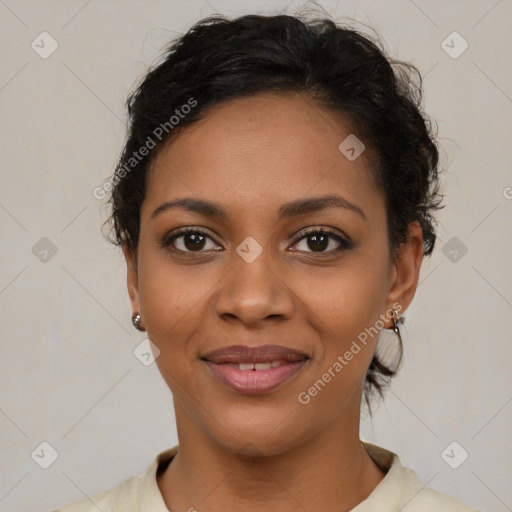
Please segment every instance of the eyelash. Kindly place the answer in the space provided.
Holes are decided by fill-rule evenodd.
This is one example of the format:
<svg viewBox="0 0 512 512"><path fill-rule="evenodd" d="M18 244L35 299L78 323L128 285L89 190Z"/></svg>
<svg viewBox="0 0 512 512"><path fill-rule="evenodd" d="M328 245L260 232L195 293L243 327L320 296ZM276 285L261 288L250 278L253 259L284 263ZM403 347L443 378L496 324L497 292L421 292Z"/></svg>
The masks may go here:
<svg viewBox="0 0 512 512"><path fill-rule="evenodd" d="M341 245L336 249L322 252L306 251L318 255L330 255L338 253L351 248L352 244L328 227L320 226L322 227L311 227L305 228L298 233L292 245L296 245L305 238L314 234L321 234L328 235L337 241ZM200 254L204 250L196 251L185 251L172 247L172 242L181 236L188 234L197 234L209 238L219 245L219 242L212 236L208 233L200 229L192 227L185 227L170 235L165 236L160 245L165 249L168 249L178 253L186 253L191 254L195 253ZM295 251L299 253L304 251Z"/></svg>

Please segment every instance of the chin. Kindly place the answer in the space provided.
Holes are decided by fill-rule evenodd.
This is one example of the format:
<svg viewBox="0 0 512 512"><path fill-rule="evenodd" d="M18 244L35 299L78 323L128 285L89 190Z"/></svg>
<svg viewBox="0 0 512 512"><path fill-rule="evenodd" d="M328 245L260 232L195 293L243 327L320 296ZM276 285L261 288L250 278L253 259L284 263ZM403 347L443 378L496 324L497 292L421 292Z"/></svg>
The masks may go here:
<svg viewBox="0 0 512 512"><path fill-rule="evenodd" d="M278 455L300 445L302 437L307 434L296 426L306 424L303 418L301 421L288 411L282 408L264 411L252 409L243 413L237 408L233 408L230 412L222 414L222 427L218 424L209 425L211 437L230 452L252 457Z"/></svg>

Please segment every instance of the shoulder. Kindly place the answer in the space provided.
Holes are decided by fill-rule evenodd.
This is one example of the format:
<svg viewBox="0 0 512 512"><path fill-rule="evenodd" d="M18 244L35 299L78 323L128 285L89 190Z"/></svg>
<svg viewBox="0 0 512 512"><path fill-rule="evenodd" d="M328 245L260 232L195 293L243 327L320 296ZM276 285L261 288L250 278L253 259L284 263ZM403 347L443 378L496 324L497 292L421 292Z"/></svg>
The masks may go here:
<svg viewBox="0 0 512 512"><path fill-rule="evenodd" d="M120 510L124 512L136 512L137 495L142 475L137 475L126 479L114 487L89 498L85 498L81 500L53 511L51 512L98 512L99 509L103 512L112 512Z"/></svg>
<svg viewBox="0 0 512 512"><path fill-rule="evenodd" d="M129 477L110 489L57 509L51 512L105 512L138 512L142 510L150 510L154 512L168 512L157 484L156 476L159 469L167 466L177 452L178 445L165 450L157 455L146 470L138 475Z"/></svg>
<svg viewBox="0 0 512 512"><path fill-rule="evenodd" d="M430 512L435 509L438 512L478 512L466 504L448 495L436 490L422 486L415 472L408 468L404 468L404 475L405 479L404 492L402 499L402 507L400 510L404 512Z"/></svg>
<svg viewBox="0 0 512 512"><path fill-rule="evenodd" d="M386 473L385 477L366 500L353 510L353 512L390 512L398 510L402 512L430 512L434 510L438 512L478 512L466 504L448 495L427 487L421 483L415 471L402 465L399 456L395 453L379 446L364 441L365 447L372 458Z"/></svg>

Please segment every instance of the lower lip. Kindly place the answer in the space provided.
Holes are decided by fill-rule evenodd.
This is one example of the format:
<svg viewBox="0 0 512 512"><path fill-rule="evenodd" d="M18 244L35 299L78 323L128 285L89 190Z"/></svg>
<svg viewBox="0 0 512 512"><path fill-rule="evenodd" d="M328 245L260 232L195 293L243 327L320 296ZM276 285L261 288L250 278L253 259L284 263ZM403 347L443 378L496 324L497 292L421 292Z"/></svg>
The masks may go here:
<svg viewBox="0 0 512 512"><path fill-rule="evenodd" d="M284 363L277 367L266 370L241 370L235 367L224 364L217 364L209 361L205 361L208 366L216 378L235 391L246 394L257 394L271 391L292 378L302 369L307 360L301 360L301 361Z"/></svg>

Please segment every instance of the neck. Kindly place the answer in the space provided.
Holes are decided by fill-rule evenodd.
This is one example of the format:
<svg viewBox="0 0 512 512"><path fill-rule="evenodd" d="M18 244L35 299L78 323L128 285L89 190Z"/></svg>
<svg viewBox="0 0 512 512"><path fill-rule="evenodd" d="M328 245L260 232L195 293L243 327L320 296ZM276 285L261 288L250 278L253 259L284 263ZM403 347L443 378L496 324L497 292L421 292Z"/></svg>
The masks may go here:
<svg viewBox="0 0 512 512"><path fill-rule="evenodd" d="M349 429L334 425L299 446L282 453L268 456L240 455L223 447L192 425L180 425L178 420L178 433L187 432L186 436L180 436L179 450L172 462L157 481L167 507L172 511L197 509L202 512L226 510L248 512L266 510L279 510L283 512L336 510L340 512L349 511L370 495L385 475L367 453L359 438L358 428Z"/></svg>

